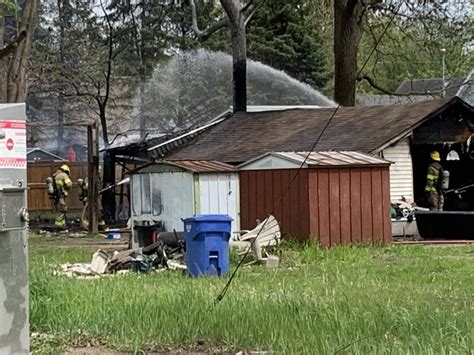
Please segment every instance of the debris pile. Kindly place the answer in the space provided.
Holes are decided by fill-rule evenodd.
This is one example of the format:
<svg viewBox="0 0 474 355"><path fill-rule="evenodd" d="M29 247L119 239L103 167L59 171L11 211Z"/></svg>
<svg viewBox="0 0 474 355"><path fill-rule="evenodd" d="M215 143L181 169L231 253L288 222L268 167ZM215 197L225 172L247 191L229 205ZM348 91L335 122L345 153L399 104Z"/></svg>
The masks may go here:
<svg viewBox="0 0 474 355"><path fill-rule="evenodd" d="M391 217L392 221L401 221L412 222L415 218L415 211L420 210L427 210L429 209L417 206L413 203L408 203L403 197L402 200L398 201L395 203L391 203Z"/></svg>
<svg viewBox="0 0 474 355"><path fill-rule="evenodd" d="M65 264L61 265L59 274L65 275L70 277L89 278L94 278L106 275L121 274L130 272L147 273L152 271L179 270L186 270L184 259L185 251L184 243L181 239L173 243L166 244L159 240L154 243L146 247L137 249L131 249L119 252L116 251L111 255L102 250L98 250L93 254L91 263Z"/></svg>

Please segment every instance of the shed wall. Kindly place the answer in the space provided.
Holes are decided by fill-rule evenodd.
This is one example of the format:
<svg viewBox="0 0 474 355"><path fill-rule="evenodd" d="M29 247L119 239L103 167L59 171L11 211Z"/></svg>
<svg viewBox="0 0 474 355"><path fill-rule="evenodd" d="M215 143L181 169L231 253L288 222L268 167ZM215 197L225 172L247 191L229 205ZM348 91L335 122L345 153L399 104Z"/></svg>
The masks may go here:
<svg viewBox="0 0 474 355"><path fill-rule="evenodd" d="M393 162L390 167L390 195L391 201L399 201L403 195L408 201L414 201L413 190L413 168L409 142L408 138L406 138L401 140L394 145L383 150L382 154L384 159Z"/></svg>
<svg viewBox="0 0 474 355"><path fill-rule="evenodd" d="M194 210L196 214L226 214L232 217L232 230L240 230L240 217L239 194L239 179L237 173L196 173L194 178L198 180L198 188L195 187L194 191L195 195L194 200L195 205Z"/></svg>
<svg viewBox="0 0 474 355"><path fill-rule="evenodd" d="M364 241L371 242L388 242L391 238L391 225L389 211L390 204L389 195L389 172L388 167L375 167L371 168L344 168L310 169L308 177L309 199L309 215L310 235L315 238L324 246L328 246L340 244L356 244Z"/></svg>
<svg viewBox="0 0 474 355"><path fill-rule="evenodd" d="M292 236L301 240L307 239L309 235L308 169L304 169L300 170L298 175L289 186L290 182L299 171L296 169L280 169L276 170L241 171L239 174L240 178L240 197L241 229L253 229L257 224L256 219L262 221L272 212L278 221L283 234ZM284 192L289 187L288 191Z"/></svg>
<svg viewBox="0 0 474 355"><path fill-rule="evenodd" d="M188 217L193 215L193 174L185 172L167 172L163 173L153 173L151 190L161 191L161 199L162 209L161 214L153 218L162 222L166 231L173 231L173 229L180 231L184 228L181 218ZM140 217L143 219L146 215Z"/></svg>

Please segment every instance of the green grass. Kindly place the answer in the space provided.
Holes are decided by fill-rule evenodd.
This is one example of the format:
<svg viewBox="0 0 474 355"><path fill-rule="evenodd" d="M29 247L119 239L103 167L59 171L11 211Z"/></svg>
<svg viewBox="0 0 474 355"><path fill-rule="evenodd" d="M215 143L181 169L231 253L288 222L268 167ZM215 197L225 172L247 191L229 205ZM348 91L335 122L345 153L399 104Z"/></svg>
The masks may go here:
<svg viewBox="0 0 474 355"><path fill-rule="evenodd" d="M299 247L289 244L281 253L282 268L270 270L258 266L242 269L224 299L215 305L215 298L228 279L212 278L190 279L178 272L143 275L132 274L92 280L71 279L52 275L50 263L89 261L92 253L75 248L56 250L35 247L34 242L30 249L31 331L54 336L50 346L42 342L33 342L33 351L52 352L67 343L76 343L89 339L105 343L108 348L126 351L176 349L184 347L188 349L210 348L214 351L266 350L290 354L469 354L474 350L474 279L474 246L427 248L418 246L368 247L344 247L322 250L314 246Z"/></svg>

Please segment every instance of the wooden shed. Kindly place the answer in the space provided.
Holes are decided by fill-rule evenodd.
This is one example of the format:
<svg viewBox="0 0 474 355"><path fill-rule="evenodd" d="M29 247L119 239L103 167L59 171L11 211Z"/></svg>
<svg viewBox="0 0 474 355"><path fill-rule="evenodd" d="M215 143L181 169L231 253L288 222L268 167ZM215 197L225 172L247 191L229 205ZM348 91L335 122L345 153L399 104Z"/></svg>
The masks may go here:
<svg viewBox="0 0 474 355"><path fill-rule="evenodd" d="M389 162L379 158L352 151L326 152L281 152L268 153L240 165L240 193L241 229L254 229L257 220L262 220L272 213L279 221L283 234L291 236L303 241L313 238L325 246L344 244L356 244L361 242L384 243L391 241Z"/></svg>

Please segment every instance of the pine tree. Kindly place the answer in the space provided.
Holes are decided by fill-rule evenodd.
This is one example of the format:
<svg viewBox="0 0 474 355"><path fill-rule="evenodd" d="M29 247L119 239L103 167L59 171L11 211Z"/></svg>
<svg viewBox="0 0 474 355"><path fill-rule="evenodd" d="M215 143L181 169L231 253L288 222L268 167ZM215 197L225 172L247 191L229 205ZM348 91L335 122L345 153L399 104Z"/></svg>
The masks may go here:
<svg viewBox="0 0 474 355"><path fill-rule="evenodd" d="M330 76L327 66L329 51L324 45L320 23L315 15L316 6L313 1L293 0L276 0L265 2L258 10L249 26L248 33L248 50L250 59L260 61L274 68L284 71L291 76L316 88L321 88L325 86Z"/></svg>

